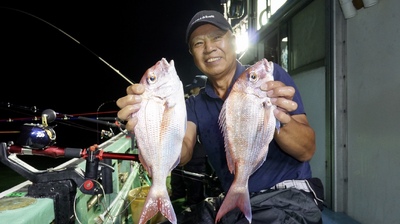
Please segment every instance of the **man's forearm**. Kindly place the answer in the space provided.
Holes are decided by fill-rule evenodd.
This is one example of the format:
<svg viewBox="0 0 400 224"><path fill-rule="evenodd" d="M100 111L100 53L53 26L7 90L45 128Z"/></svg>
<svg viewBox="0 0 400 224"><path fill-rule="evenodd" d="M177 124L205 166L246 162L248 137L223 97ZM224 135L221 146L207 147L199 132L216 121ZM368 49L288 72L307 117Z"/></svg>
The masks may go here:
<svg viewBox="0 0 400 224"><path fill-rule="evenodd" d="M283 126L280 130L279 133L275 133L274 137L278 144L285 152L289 154L296 159L300 161L309 161L315 153L315 133L313 129L309 125L307 119L305 115L293 115L291 121Z"/></svg>

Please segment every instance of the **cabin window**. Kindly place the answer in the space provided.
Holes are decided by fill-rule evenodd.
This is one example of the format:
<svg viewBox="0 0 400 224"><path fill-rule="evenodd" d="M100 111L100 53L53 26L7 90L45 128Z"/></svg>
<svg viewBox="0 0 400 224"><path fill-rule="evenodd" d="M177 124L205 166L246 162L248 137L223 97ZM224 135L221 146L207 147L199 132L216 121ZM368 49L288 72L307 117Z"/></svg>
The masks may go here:
<svg viewBox="0 0 400 224"><path fill-rule="evenodd" d="M257 30L261 29L261 27L267 24L270 17L288 0L257 0L257 18L258 16L257 23Z"/></svg>

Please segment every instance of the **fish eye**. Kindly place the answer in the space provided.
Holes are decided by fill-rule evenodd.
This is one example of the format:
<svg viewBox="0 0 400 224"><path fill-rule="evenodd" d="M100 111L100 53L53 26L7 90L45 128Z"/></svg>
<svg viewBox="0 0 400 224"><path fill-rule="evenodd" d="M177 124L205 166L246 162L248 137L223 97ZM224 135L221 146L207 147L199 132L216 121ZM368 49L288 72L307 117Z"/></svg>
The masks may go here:
<svg viewBox="0 0 400 224"><path fill-rule="evenodd" d="M258 75L254 72L250 72L249 75L249 81L255 82L258 81Z"/></svg>
<svg viewBox="0 0 400 224"><path fill-rule="evenodd" d="M157 78L157 76L153 73L151 73L147 79L148 83L151 84L156 82Z"/></svg>

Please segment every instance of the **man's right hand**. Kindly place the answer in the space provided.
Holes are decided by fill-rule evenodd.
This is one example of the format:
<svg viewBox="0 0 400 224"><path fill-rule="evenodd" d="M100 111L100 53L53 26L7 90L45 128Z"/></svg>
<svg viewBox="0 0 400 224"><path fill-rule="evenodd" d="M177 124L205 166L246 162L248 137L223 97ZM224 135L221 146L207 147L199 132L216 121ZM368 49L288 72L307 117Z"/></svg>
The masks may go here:
<svg viewBox="0 0 400 224"><path fill-rule="evenodd" d="M125 126L128 131L133 131L138 121L137 117L132 115L137 112L140 108L142 99L141 94L143 94L145 90L144 86L141 84L134 84L126 88L127 95L122 97L118 99L116 103L117 105L120 109L117 114L118 118L127 122Z"/></svg>

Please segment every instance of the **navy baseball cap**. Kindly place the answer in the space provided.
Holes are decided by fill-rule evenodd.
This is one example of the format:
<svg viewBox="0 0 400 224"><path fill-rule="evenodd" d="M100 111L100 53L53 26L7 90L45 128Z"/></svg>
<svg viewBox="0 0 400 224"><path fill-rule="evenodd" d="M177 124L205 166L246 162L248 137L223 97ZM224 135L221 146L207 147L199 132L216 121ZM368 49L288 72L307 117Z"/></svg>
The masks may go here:
<svg viewBox="0 0 400 224"><path fill-rule="evenodd" d="M186 43L189 43L189 39L192 32L198 27L204 24L208 23L214 25L223 30L229 30L233 32L231 26L225 18L220 12L212 10L204 10L195 14L188 25L186 33Z"/></svg>

